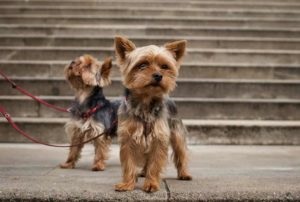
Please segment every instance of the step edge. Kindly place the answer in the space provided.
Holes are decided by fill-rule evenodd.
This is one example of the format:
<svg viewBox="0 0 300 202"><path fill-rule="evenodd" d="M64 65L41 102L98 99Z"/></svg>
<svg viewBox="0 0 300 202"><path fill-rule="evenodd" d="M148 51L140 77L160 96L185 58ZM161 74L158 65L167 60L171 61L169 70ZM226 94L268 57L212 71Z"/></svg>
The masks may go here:
<svg viewBox="0 0 300 202"><path fill-rule="evenodd" d="M291 80L287 80L287 79L283 80L279 79L223 79L215 78L211 79L201 78L178 78L177 81L179 83L187 83L185 82L192 83L228 83L249 84L283 84L281 85L288 84L300 84L300 80L294 80L296 79ZM22 77L18 76L14 76L10 77L11 80L20 81L50 81L48 82L55 81L65 81L65 77L48 77L50 78L42 77L36 77L26 76ZM110 80L112 80L112 82L121 82L121 77L114 77ZM0 81L5 81L5 79L0 77Z"/></svg>
<svg viewBox="0 0 300 202"><path fill-rule="evenodd" d="M284 98L286 99L280 98L269 99L249 98L203 98L183 97L185 98L177 97L172 97L170 98L176 102L187 102L192 103L196 102L196 103L200 102L205 103L205 102L214 103L256 103L277 104L282 104L286 103L291 104L300 104L300 99L290 99ZM26 96L18 95L1 95L0 98L0 102L3 101L25 101L32 100L32 99ZM70 102L74 100L74 96L45 96L43 95L38 97L44 100L53 101L70 101ZM115 100L123 99L123 96L109 96L106 98L112 101Z"/></svg>
<svg viewBox="0 0 300 202"><path fill-rule="evenodd" d="M265 127L300 127L300 120L291 121L283 120L272 121L268 120L258 120L260 121L254 120L199 120L183 119L183 123L187 126L200 126L198 127L205 126L217 126L222 127L226 126L231 127L229 126L250 127L260 127L258 126ZM43 123L56 124L54 123L62 124L69 120L69 118L32 118L14 117L13 120L17 123ZM4 118L0 118L0 123L7 123L7 122Z"/></svg>
<svg viewBox="0 0 300 202"><path fill-rule="evenodd" d="M258 42L300 42L300 39L296 38L273 37L234 37L230 36L226 37L209 36L171 36L169 37L156 35L150 36L141 36L143 35L137 36L133 36L131 35L130 39L135 40L176 40L185 39L189 41L224 41L249 42L253 42L251 41ZM4 38L5 39L9 38L14 39L52 39L50 40L57 39L70 39L74 40L79 39L85 39L89 40L94 39L92 40L99 39L109 39L113 40L114 38L113 36L109 36L105 35L101 36L97 35L98 36L92 35L76 35L70 36L63 34L48 35L42 34L29 34L23 35L19 34L10 34L12 35L4 34L0 34L0 38Z"/></svg>

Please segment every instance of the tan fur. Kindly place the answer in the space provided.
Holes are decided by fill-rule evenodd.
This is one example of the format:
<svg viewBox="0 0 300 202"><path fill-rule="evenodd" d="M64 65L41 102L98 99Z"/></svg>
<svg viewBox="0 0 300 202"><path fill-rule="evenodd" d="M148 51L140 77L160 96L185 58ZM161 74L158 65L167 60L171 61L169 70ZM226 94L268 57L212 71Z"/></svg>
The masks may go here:
<svg viewBox="0 0 300 202"><path fill-rule="evenodd" d="M75 96L79 103L83 103L85 101L92 91L93 87L98 85L102 87L110 83L109 75L112 61L111 58L107 58L101 66L100 62L96 59L89 55L85 55L77 58L69 65L65 67L65 76L67 80L71 86L75 91ZM66 132L70 138L71 145L77 145L79 146L71 147L69 152L68 157L65 163L60 164L60 168L74 168L76 163L80 157L81 151L84 145L78 145L82 143L88 139L92 138L104 132L104 126L100 123L96 122L91 118L86 119L88 120L82 119L78 120L72 119L66 123L65 128ZM98 137L93 143L95 147L95 156L92 168L93 171L101 171L105 169L105 160L107 160L108 156L109 147L111 143L111 139L107 138L104 134L104 136Z"/></svg>
<svg viewBox="0 0 300 202"><path fill-rule="evenodd" d="M89 87L98 85L102 87L109 85L111 81L109 75L112 64L112 58L109 58L111 57L105 59L102 66L98 60L89 55L85 55L77 58L68 65L65 67L64 72L66 80L67 80L72 88L76 90L83 90L85 91ZM99 74L99 76L96 75Z"/></svg>
<svg viewBox="0 0 300 202"><path fill-rule="evenodd" d="M159 190L160 179L160 175L166 164L168 155L168 148L170 141L174 152L174 161L179 173L178 175L179 179L190 180L191 178L187 171L187 163L186 144L180 129L178 133L168 124L169 116L165 102L170 92L174 90L181 60L185 51L185 41L181 41L167 44L162 47L152 45L139 48L135 47L134 43L123 37L116 37L115 42L116 55L122 76L124 85L131 93L127 99L121 105L119 109L118 124L118 134L120 145L120 159L122 167L123 177L123 181L115 186L115 190L120 191L124 191L133 190L135 185L137 173L137 167L143 167L142 175L145 176L145 180L143 190L147 192L153 192ZM162 80L158 82L153 79L155 74L162 75Z"/></svg>
<svg viewBox="0 0 300 202"><path fill-rule="evenodd" d="M188 157L186 145L186 141L183 134L187 134L187 131L183 124L181 120L175 119L171 119L170 122L171 132L170 141L173 151L173 161L177 169L177 171L178 179L183 180L190 180L192 179L188 171Z"/></svg>

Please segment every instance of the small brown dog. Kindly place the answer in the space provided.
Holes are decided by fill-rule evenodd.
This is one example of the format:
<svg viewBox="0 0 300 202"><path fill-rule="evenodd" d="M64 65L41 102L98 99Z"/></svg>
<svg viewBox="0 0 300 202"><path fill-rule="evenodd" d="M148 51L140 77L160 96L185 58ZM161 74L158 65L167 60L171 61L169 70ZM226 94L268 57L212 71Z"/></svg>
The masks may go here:
<svg viewBox="0 0 300 202"><path fill-rule="evenodd" d="M136 182L137 167L143 167L142 174L145 178L143 190L147 192L153 192L159 190L160 179L160 175L166 163L168 156L168 147L170 143L173 149L173 155L174 161L178 174L178 179L183 180L191 180L192 178L187 169L187 149L185 140L186 130L180 119L176 117L176 106L168 97L169 93L175 89L180 63L185 52L186 45L186 41L177 41L172 43L168 43L161 47L153 45L137 48L134 43L123 37L115 37L115 47L116 55L123 79L123 83L126 88L126 99L122 102L118 112L118 125L117 134L121 145L120 152L120 158L123 174L123 181L115 186L115 190L122 191L133 190Z"/></svg>
<svg viewBox="0 0 300 202"><path fill-rule="evenodd" d="M80 153L84 145L79 145L86 140L94 137L106 131L104 135L99 137L93 142L95 147L95 156L92 171L101 171L105 169L105 161L108 155L108 150L111 142L111 138L116 135L117 110L119 106L119 102L111 102L107 100L103 94L102 87L110 84L110 80L109 76L112 65L112 58L107 58L102 65L98 60L89 55L85 55L77 58L65 67L65 76L70 85L75 91L75 100L73 105L70 110L72 115L70 121L66 123L66 133L70 136L72 145L78 145L70 148L69 154L66 162L60 165L61 168L74 168L76 163L80 156Z"/></svg>

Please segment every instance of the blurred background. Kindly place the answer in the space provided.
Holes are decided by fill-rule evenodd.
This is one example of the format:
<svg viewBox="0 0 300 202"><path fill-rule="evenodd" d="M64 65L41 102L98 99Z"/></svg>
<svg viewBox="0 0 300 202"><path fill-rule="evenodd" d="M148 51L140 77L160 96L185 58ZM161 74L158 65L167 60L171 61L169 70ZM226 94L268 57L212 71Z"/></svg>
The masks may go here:
<svg viewBox="0 0 300 202"><path fill-rule="evenodd" d="M113 39L116 34L126 35L139 46L153 44L162 45L166 42L179 39L188 39L188 51L181 68L177 89L172 95L179 108L179 112L190 132L188 138L189 144L233 144L300 145L300 2L296 0L176 0L30 0L0 0L0 69L7 74L22 87L55 105L68 107L73 99L73 92L65 81L63 73L64 66L76 57L85 54L90 54L102 60L107 56L114 56L113 47ZM67 138L63 127L69 114L52 111L12 89L4 80L0 77L0 105L5 107L22 129L40 139L53 143L67 143ZM19 143L28 141L18 134L7 124L4 118L0 118L0 142ZM122 96L123 92L117 67L113 66L113 84L104 91L109 98L114 99Z"/></svg>

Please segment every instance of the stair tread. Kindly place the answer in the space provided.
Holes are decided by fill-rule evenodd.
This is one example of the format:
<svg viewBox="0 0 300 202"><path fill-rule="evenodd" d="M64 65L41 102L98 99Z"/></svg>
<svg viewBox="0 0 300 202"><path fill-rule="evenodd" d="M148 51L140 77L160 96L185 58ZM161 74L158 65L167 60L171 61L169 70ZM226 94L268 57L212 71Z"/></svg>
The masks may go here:
<svg viewBox="0 0 300 202"><path fill-rule="evenodd" d="M300 103L300 99L283 99L279 98L271 99L265 99L251 98L253 99L245 98L199 98L187 97L183 98L177 97L172 97L171 99L177 102L218 102L222 103L225 102L250 103L291 103L298 104ZM57 101L72 101L74 98L74 96L38 96L38 97L46 100ZM1 95L0 97L0 101L3 100L30 100L32 99L27 96L19 95ZM112 97L110 96L106 99L114 100L122 98L122 96L116 97Z"/></svg>
<svg viewBox="0 0 300 202"><path fill-rule="evenodd" d="M76 28L83 29L81 28L90 29L120 29L118 30L127 29L174 29L172 30L180 29L203 30L239 30L246 31L244 30L257 31L274 31L274 32L278 31L295 32L299 32L300 28L296 27L252 27L230 26L225 27L213 26L198 26L184 25L186 26L178 25L139 25L141 24L135 25L126 25L122 24L116 25L117 24L111 25L104 25L94 24L96 25L83 24L77 25L79 24L64 24L66 25L60 24L25 24L17 24L13 23L7 24L0 23L0 27L7 28L23 27L24 28L53 28L57 29L64 28Z"/></svg>
<svg viewBox="0 0 300 202"><path fill-rule="evenodd" d="M279 5L300 4L297 2L298 3L294 3L297 1L288 1L284 2L272 1L258 1L246 2L244 3L244 1L236 1L232 2L223 0L214 0L210 1L206 0L188 0L184 2L186 3L197 4L218 4L222 3L226 4L246 4L250 5L257 4L261 5L262 4L270 4ZM123 2L136 2L147 3L150 1L144 0L87 0L83 1L86 3L105 2L112 2L116 3ZM83 2L80 0L29 0L32 2ZM185 4L180 1L176 0L164 0L164 3L180 3ZM9 0L12 2L24 2L24 0ZM160 3L162 1L158 0L153 0L150 2L156 2Z"/></svg>
<svg viewBox="0 0 300 202"><path fill-rule="evenodd" d="M285 79L287 80L275 79L230 79L210 78L179 78L178 77L177 82L183 82L200 83L202 82L207 83L211 82L212 83L240 83L259 84L300 84L300 80L291 80ZM63 81L66 79L63 77L39 77L23 76L21 77L17 76L13 76L9 78L13 80L35 81ZM115 77L111 79L113 80L111 81L121 81L121 77ZM4 80L1 76L0 81Z"/></svg>
<svg viewBox="0 0 300 202"><path fill-rule="evenodd" d="M205 52L212 53L234 53L239 54L237 53L243 54L241 53L248 54L279 54L277 55L284 54L292 54L290 55L296 54L294 55L300 54L300 50L289 50L281 49L283 50L265 49L249 49L219 48L187 48L187 53L191 52L189 53L196 52L194 53L200 52L207 53ZM71 46L57 47L43 46L0 46L0 50L20 50L24 51L31 50L48 50L75 51L73 50L80 51L114 51L113 47L93 47Z"/></svg>
<svg viewBox="0 0 300 202"><path fill-rule="evenodd" d="M223 37L213 36L167 36L160 35L155 36L148 36L136 35L138 36L131 35L130 37L132 40L137 39L142 39L149 40L153 39L170 40L180 39L193 40L201 40L216 41L214 40L221 41L263 41L270 42L268 41L275 42L300 42L300 38L295 38L273 37L237 37L227 36ZM0 34L0 38L40 38L53 39L57 38L57 39L61 38L74 39L109 39L113 40L115 36L101 35L75 35L71 36L66 34L54 34L50 35L40 34L9 34L11 35L5 34Z"/></svg>
<svg viewBox="0 0 300 202"><path fill-rule="evenodd" d="M76 9L81 10L86 10L84 9L91 10L131 10L136 11L134 10L156 11L189 11L194 12L192 11L209 12L230 12L228 13L236 12L240 12L261 13L300 13L300 11L295 10L277 9L271 9L273 10L262 8L260 9L258 8L254 10L249 10L246 8L230 8L226 9L222 8L192 8L188 7L184 8L172 7L159 7L155 8L151 7L145 7L139 6L141 7L135 6L137 7L127 6L117 6L119 5L111 6L102 6L92 5L94 6L86 5L77 6L75 5L62 5L58 6L48 5L4 5L0 7L3 9L33 9L31 10L38 9L60 10Z"/></svg>
<svg viewBox="0 0 300 202"><path fill-rule="evenodd" d="M188 125L211 126L246 126L244 127L251 126L275 126L273 127L279 126L277 127L284 126L286 127L291 126L295 126L300 127L300 120L243 120L210 120L188 119L183 119L184 124ZM13 117L13 119L17 124L17 122L22 123L20 122L29 123L65 123L70 118L50 118L40 117L36 118L30 117ZM3 117L2 119L1 117L0 122L5 123L6 121Z"/></svg>
<svg viewBox="0 0 300 202"><path fill-rule="evenodd" d="M129 15L119 16L111 15L113 16L101 15L84 15L76 14L78 15L64 14L59 15L41 14L0 14L0 18L40 18L38 19L43 18L58 19L62 18L87 19L94 19L98 18L103 19L135 19L142 20L140 19L147 20L171 20L192 21L190 20L201 21L203 20L208 21L249 21L272 22L300 22L300 20L299 19L291 18L286 18L288 17L276 19L272 17L267 18L267 17L262 18L262 17L232 17L228 16L224 17L213 16L215 17L207 16L183 16L179 17L175 16L133 16Z"/></svg>
<svg viewBox="0 0 300 202"><path fill-rule="evenodd" d="M183 62L182 67L187 66L195 66L204 67L208 66L219 67L237 67L241 68L248 67L252 67L271 68L286 68L284 67L291 68L300 68L300 64L263 64L257 63L259 64L247 63L215 63L187 62ZM42 64L53 65L51 64L58 65L64 65L70 62L69 60L0 60L0 64Z"/></svg>

